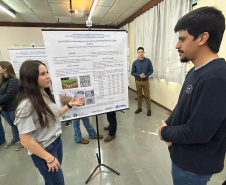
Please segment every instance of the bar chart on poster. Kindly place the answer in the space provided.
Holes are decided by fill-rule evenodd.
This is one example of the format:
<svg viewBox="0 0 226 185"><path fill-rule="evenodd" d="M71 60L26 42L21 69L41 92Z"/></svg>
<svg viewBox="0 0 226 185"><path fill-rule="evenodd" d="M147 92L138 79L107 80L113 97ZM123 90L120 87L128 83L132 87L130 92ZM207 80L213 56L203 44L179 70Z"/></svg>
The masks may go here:
<svg viewBox="0 0 226 185"><path fill-rule="evenodd" d="M123 30L117 31L107 31L97 30L93 31L87 30L83 31L73 30L51 30L43 29L42 32L52 83L54 95L57 104L60 106L66 105L70 100L74 96L87 98L83 106L75 106L63 116L64 120L79 118L113 111L125 109L129 107L128 98L128 84L127 73L128 69L127 58L127 32Z"/></svg>

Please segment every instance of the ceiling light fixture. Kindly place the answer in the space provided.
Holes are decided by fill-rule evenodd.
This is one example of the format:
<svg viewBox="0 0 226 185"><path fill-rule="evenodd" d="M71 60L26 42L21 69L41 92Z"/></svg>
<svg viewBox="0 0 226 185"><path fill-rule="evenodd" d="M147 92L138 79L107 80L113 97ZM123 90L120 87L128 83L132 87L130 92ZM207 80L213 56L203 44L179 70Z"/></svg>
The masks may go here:
<svg viewBox="0 0 226 185"><path fill-rule="evenodd" d="M69 13L73 13L78 14L78 11L77 10L73 10L72 7L72 2L73 1L69 0L70 4L70 8Z"/></svg>
<svg viewBox="0 0 226 185"><path fill-rule="evenodd" d="M75 10L72 9L72 2L73 1L69 0L70 4L70 9L69 13L75 13Z"/></svg>
<svg viewBox="0 0 226 185"><path fill-rule="evenodd" d="M94 10L96 5L98 1L99 0L94 0L92 4L91 9L88 16L88 21L90 21Z"/></svg>
<svg viewBox="0 0 226 185"><path fill-rule="evenodd" d="M70 10L69 13L75 13L75 10Z"/></svg>
<svg viewBox="0 0 226 185"><path fill-rule="evenodd" d="M9 15L15 18L16 16L15 17L15 12L12 10L10 10L6 8L1 5L0 6L1 11L2 10Z"/></svg>

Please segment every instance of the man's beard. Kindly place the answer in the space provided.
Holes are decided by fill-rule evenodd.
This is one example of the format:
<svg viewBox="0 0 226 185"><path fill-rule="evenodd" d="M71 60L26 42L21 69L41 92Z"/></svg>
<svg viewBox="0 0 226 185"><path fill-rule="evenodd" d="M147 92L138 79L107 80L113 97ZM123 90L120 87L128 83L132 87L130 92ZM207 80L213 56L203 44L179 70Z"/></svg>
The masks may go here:
<svg viewBox="0 0 226 185"><path fill-rule="evenodd" d="M180 59L181 63L186 63L190 61L187 57L182 58Z"/></svg>
<svg viewBox="0 0 226 185"><path fill-rule="evenodd" d="M186 63L190 61L187 57L183 57L185 58L180 58L181 63ZM185 53L181 50L178 50L179 53Z"/></svg>

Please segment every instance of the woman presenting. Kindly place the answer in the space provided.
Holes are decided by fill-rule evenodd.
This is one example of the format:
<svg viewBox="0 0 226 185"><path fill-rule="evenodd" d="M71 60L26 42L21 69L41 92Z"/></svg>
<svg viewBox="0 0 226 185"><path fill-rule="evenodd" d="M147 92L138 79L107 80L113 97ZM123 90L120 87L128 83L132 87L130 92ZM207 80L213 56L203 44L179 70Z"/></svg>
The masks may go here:
<svg viewBox="0 0 226 185"><path fill-rule="evenodd" d="M19 92L17 101L18 105L16 111L16 116L14 124L18 126L21 142L24 147L28 149L34 164L38 169L45 181L45 185L64 185L64 180L63 173L61 169L62 158L63 156L62 144L60 136L62 132L59 117L75 105L83 105L85 100L84 98L72 98L70 102L59 110L50 91L50 78L46 66L42 62L35 60L28 60L23 63L20 69L20 81Z"/></svg>

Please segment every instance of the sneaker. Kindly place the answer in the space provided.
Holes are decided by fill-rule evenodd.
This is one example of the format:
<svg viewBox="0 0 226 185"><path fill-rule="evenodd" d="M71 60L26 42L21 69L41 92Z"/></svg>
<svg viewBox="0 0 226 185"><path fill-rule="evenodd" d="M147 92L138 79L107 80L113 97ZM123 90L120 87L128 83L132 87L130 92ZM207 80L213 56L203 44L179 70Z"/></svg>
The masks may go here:
<svg viewBox="0 0 226 185"><path fill-rule="evenodd" d="M65 127L67 127L71 126L71 121L67 121L66 120Z"/></svg>
<svg viewBox="0 0 226 185"><path fill-rule="evenodd" d="M142 110L142 108L138 108L135 112L135 114L137 114L141 112Z"/></svg>
<svg viewBox="0 0 226 185"><path fill-rule="evenodd" d="M21 144L19 144L18 148L17 146L15 150L18 151L20 151L24 149L24 146Z"/></svg>
<svg viewBox="0 0 226 185"><path fill-rule="evenodd" d="M151 116L151 110L148 110L147 112L147 116Z"/></svg>
<svg viewBox="0 0 226 185"><path fill-rule="evenodd" d="M16 140L12 139L10 143L5 146L5 148L10 148L15 144L19 142L20 142L20 140Z"/></svg>

